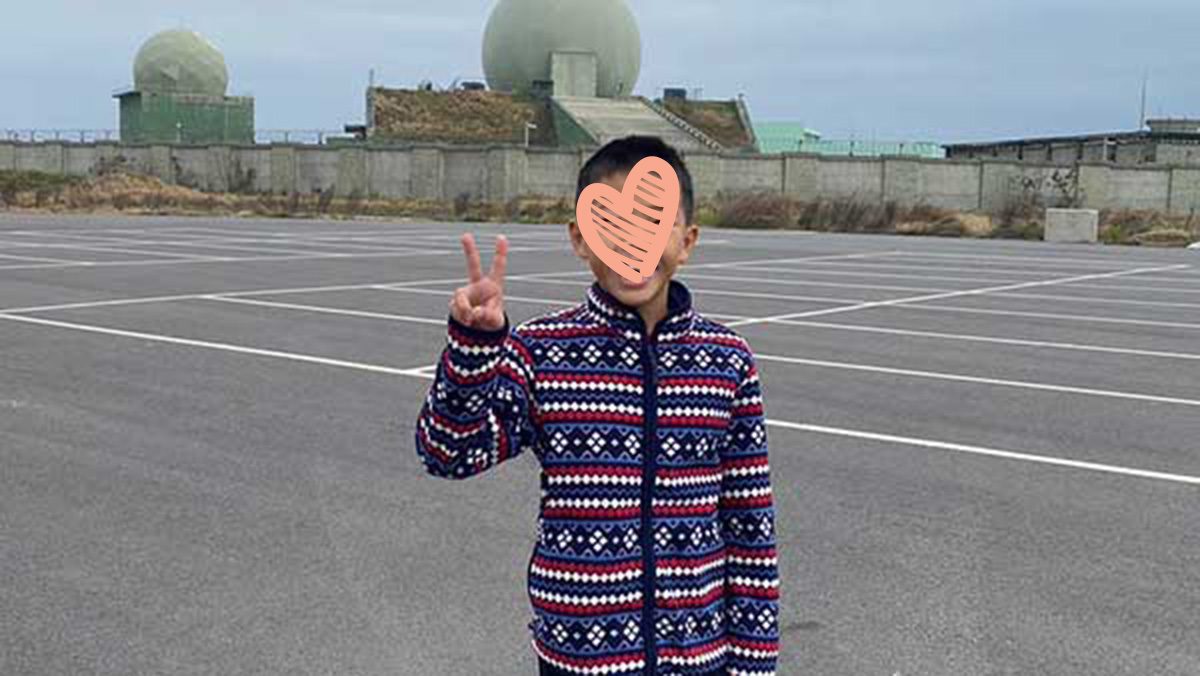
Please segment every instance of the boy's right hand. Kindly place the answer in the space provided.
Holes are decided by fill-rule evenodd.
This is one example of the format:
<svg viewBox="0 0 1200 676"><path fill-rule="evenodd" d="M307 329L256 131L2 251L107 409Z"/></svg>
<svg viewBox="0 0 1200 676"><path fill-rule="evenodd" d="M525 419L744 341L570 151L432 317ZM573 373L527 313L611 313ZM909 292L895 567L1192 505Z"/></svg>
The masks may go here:
<svg viewBox="0 0 1200 676"><path fill-rule="evenodd" d="M459 323L475 329L492 331L502 329L506 323L503 301L503 283L507 264L508 242L503 235L497 237L495 255L488 275L483 275L479 253L473 235L465 234L461 240L467 263L468 284L456 290L450 302L450 315Z"/></svg>

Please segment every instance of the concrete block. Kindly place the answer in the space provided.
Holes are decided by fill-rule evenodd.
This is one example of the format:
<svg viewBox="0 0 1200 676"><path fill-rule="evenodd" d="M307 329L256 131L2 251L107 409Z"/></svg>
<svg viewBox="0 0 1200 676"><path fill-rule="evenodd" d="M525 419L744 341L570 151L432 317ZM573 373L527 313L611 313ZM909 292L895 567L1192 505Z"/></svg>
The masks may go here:
<svg viewBox="0 0 1200 676"><path fill-rule="evenodd" d="M1047 209L1044 240L1048 242L1065 243L1097 243L1098 237L1099 211L1090 209Z"/></svg>
<svg viewBox="0 0 1200 676"><path fill-rule="evenodd" d="M693 180L693 189L697 203L701 201L715 198L724 188L723 170L724 166L721 156L715 154L687 153L684 158Z"/></svg>
<svg viewBox="0 0 1200 676"><path fill-rule="evenodd" d="M1109 206L1127 209L1148 210L1168 210L1170 195L1170 170L1146 167L1113 168L1111 172Z"/></svg>
<svg viewBox="0 0 1200 676"><path fill-rule="evenodd" d="M753 157L721 156L720 160L723 165L721 171L722 183L719 191L733 193L759 193L782 194L784 190L784 158L780 156L763 156Z"/></svg>
<svg viewBox="0 0 1200 676"><path fill-rule="evenodd" d="M894 202L902 205L906 205L924 201L923 196L922 168L920 162L914 159L904 159L886 158L881 160L883 176L883 202Z"/></svg>
<svg viewBox="0 0 1200 676"><path fill-rule="evenodd" d="M1022 198L1019 167L1016 163L1008 162L982 162L981 167L981 207L984 212L992 214L999 214L1016 201Z"/></svg>
<svg viewBox="0 0 1200 676"><path fill-rule="evenodd" d="M14 170L16 167L16 150L14 144L7 142L0 142L0 170Z"/></svg>
<svg viewBox="0 0 1200 676"><path fill-rule="evenodd" d="M97 146L93 144L67 145L64 150L64 173L69 175L84 176L92 173L97 161ZM3 168L3 163L0 159L0 168Z"/></svg>
<svg viewBox="0 0 1200 676"><path fill-rule="evenodd" d="M158 178L165 183L172 184L176 183L176 173L172 147L165 145L154 145L149 148L149 159L150 169L149 173L153 176Z"/></svg>
<svg viewBox="0 0 1200 676"><path fill-rule="evenodd" d="M311 193L322 192L335 189L337 184L340 160L339 149L325 146L303 147L297 151L296 176L297 191L304 193Z"/></svg>
<svg viewBox="0 0 1200 676"><path fill-rule="evenodd" d="M396 199L411 197L410 190L412 181L411 176L411 162L410 151L402 148L374 149L368 148L368 195Z"/></svg>
<svg viewBox="0 0 1200 676"><path fill-rule="evenodd" d="M25 143L16 145L15 169L26 171L37 171L54 174L63 173L63 161L64 145L59 142L48 142L46 143Z"/></svg>
<svg viewBox="0 0 1200 676"><path fill-rule="evenodd" d="M1190 169L1176 168L1171 170L1170 184L1171 188L1170 199L1170 212L1180 214L1189 214L1200 210L1200 169Z"/></svg>
<svg viewBox="0 0 1200 676"><path fill-rule="evenodd" d="M587 157L578 152L566 152L560 151L534 150L527 153L521 194L574 200L578 171Z"/></svg>
<svg viewBox="0 0 1200 676"><path fill-rule="evenodd" d="M487 199L499 202L505 202L523 194L524 190L528 153L522 149L510 148L496 148L487 152Z"/></svg>
<svg viewBox="0 0 1200 676"><path fill-rule="evenodd" d="M788 197L807 202L814 201L819 197L818 190L818 177L820 161L817 156L807 155L784 155L784 194Z"/></svg>
<svg viewBox="0 0 1200 676"><path fill-rule="evenodd" d="M1113 206L1112 169L1106 165L1079 165L1079 206L1094 209L1105 209Z"/></svg>
<svg viewBox="0 0 1200 676"><path fill-rule="evenodd" d="M868 203L880 203L883 198L883 163L877 159L867 159L836 157L821 158L818 179L818 193L822 199L844 199Z"/></svg>
<svg viewBox="0 0 1200 676"><path fill-rule="evenodd" d="M962 211L973 211L982 208L981 188L982 178L982 169L979 163L924 160L915 162L919 175L918 192L910 195L891 193L893 160L886 160L885 165L885 190L891 194L886 199L892 199L892 195L897 195L899 204L908 205L924 204L941 208Z"/></svg>
<svg viewBox="0 0 1200 676"><path fill-rule="evenodd" d="M289 194L297 191L297 178L298 172L297 167L296 148L289 146L277 146L270 149L270 162L271 192L278 194Z"/></svg>
<svg viewBox="0 0 1200 676"><path fill-rule="evenodd" d="M464 197L473 200L486 199L488 190L488 174L489 166L486 153L471 149L447 149L441 151L443 168L442 173L442 185L440 189L443 199L456 199Z"/></svg>
<svg viewBox="0 0 1200 676"><path fill-rule="evenodd" d="M340 197L365 196L369 191L367 158L366 149L359 147L348 147L339 149L338 156L337 177L335 183L335 195Z"/></svg>
<svg viewBox="0 0 1200 676"><path fill-rule="evenodd" d="M420 199L440 200L445 198L445 165L443 151L437 148L416 148L411 153L411 196Z"/></svg>

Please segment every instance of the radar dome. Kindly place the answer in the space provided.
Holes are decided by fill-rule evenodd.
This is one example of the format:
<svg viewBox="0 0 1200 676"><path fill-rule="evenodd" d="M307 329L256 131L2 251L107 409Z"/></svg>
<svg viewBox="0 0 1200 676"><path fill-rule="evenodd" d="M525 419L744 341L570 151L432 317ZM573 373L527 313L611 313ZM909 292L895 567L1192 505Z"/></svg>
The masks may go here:
<svg viewBox="0 0 1200 676"><path fill-rule="evenodd" d="M194 94L216 97L224 97L228 84L228 73L224 57L215 47L199 34L189 30L175 29L158 33L145 42L137 53L134 65L134 87L140 92Z"/></svg>
<svg viewBox="0 0 1200 676"><path fill-rule="evenodd" d="M557 51L587 51L597 56L597 95L604 97L631 95L639 74L641 63L641 42L636 20L625 0L499 0L488 21L483 39L483 68L491 89L507 92L529 92L532 81L550 80L551 54Z"/></svg>

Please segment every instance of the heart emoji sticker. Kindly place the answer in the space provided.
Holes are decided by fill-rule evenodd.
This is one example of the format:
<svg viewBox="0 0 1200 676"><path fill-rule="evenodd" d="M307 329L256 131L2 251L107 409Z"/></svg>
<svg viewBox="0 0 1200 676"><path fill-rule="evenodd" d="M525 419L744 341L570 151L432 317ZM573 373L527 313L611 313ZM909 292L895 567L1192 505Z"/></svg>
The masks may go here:
<svg viewBox="0 0 1200 676"><path fill-rule="evenodd" d="M590 250L610 268L632 283L639 283L652 275L660 260L677 218L681 191L678 176L669 163L660 158L651 156L643 159L630 171L621 192L603 183L593 183L583 191L577 204L577 223Z"/></svg>

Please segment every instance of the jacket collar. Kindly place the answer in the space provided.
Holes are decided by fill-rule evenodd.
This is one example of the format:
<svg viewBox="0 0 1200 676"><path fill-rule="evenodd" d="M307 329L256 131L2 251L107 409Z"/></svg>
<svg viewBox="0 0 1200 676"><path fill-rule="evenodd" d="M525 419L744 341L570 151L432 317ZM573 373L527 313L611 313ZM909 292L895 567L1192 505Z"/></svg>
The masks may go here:
<svg viewBox="0 0 1200 676"><path fill-rule="evenodd" d="M600 323L607 325L634 339L641 339L644 334L644 323L637 311L621 302L602 288L598 282L594 282L588 292L586 307L591 315ZM668 291L668 308L666 317L659 323L655 330L659 337L686 333L692 328L695 318L690 291L680 281L670 280Z"/></svg>

